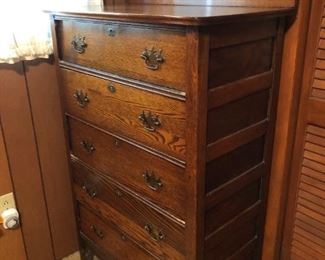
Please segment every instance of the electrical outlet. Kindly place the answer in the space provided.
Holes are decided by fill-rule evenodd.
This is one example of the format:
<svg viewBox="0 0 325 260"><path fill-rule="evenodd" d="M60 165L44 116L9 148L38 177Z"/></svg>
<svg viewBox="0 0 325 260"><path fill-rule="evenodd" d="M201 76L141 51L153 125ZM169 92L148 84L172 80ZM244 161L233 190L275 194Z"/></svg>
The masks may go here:
<svg viewBox="0 0 325 260"><path fill-rule="evenodd" d="M10 208L16 208L15 203L14 197L13 193L10 193L0 196L0 214L4 211Z"/></svg>

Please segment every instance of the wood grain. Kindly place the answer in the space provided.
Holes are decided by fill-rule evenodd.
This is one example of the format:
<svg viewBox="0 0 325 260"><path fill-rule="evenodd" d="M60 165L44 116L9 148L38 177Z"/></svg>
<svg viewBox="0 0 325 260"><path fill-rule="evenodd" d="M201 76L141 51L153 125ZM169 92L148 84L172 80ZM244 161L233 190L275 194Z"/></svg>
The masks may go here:
<svg viewBox="0 0 325 260"><path fill-rule="evenodd" d="M184 259L183 255L180 251L175 248L175 244L171 242L174 238L170 237L166 240L158 241L153 240L145 229L145 226L138 225L134 220L129 218L117 210L101 200L94 200L85 193L83 189L77 188L75 192L76 199L83 205L90 209L93 209L93 212L104 220L110 223L119 228L119 230L127 235L141 245L147 250L151 252L161 258L171 258ZM184 243L184 237L182 240L176 243ZM167 233L171 235L174 233ZM158 229L160 226L158 223ZM173 227L170 227L171 230Z"/></svg>
<svg viewBox="0 0 325 260"><path fill-rule="evenodd" d="M185 106L184 102L157 95L151 93L113 82L103 80L67 70L61 70L63 85L63 93L65 104L66 112L87 121L104 129L115 133L121 136L127 137L170 155L183 160L185 159L186 148L185 137ZM149 112L154 116L157 116L161 124L155 131L148 131L139 117L144 112L147 116ZM76 91L81 91L88 96L89 102L85 107L81 107L76 100L74 96ZM113 93L108 89L111 85L115 89Z"/></svg>
<svg viewBox="0 0 325 260"><path fill-rule="evenodd" d="M174 164L168 162L160 158L126 142L117 137L106 134L82 123L72 119L69 120L71 150L74 155L92 167L103 172L109 176L114 178L126 186L142 194L153 202L158 204L162 207L174 213L180 218L184 218L185 208L183 205L186 199L185 186L185 176L184 169ZM143 176L146 171L155 174L156 178L160 178L163 185L161 189L157 191L153 191L147 184ZM91 154L87 153L80 143L84 140L90 141L96 150ZM137 156L133 156L135 153Z"/></svg>
<svg viewBox="0 0 325 260"><path fill-rule="evenodd" d="M186 74L183 68L186 66L186 52L187 44L184 30L170 28L156 29L152 26L144 25L137 25L133 26L117 23L79 21L67 19L57 22L57 31L58 43L60 50L60 57L62 60L105 71L119 75L139 80L180 90L186 92ZM162 50L162 54L165 60L158 70L151 70L147 68L145 63L141 56L144 50L154 47L157 50ZM76 34L84 36L87 43L87 47L84 53L79 54L74 51L71 46L71 42ZM112 27L115 32L115 36L109 36L107 30Z"/></svg>
<svg viewBox="0 0 325 260"><path fill-rule="evenodd" d="M84 207L80 205L80 226L81 232L85 235L95 243L102 247L108 253L105 257L113 259L122 257L124 259L141 259L145 260L152 259L158 259L158 258L150 254L143 249L139 245L135 243L125 234L114 227L109 225L104 222L90 211ZM95 227L99 231L103 233L103 238L99 238L96 234L90 227Z"/></svg>
<svg viewBox="0 0 325 260"><path fill-rule="evenodd" d="M169 244L180 251L184 253L184 245L183 241L184 237L184 225L181 225L175 221L172 217L153 206L142 199L137 198L120 185L117 185L101 175L90 171L84 168L79 164L74 163L74 189L77 195L83 192L86 196L90 195L87 192L95 190L97 194L93 197L89 197L88 201L93 200L95 205L98 202L104 203L113 208L128 218L133 221L134 225L144 228L148 224L153 225L163 232L165 237L162 241L158 241L158 243L165 243ZM100 210L95 208L91 207L95 210Z"/></svg>

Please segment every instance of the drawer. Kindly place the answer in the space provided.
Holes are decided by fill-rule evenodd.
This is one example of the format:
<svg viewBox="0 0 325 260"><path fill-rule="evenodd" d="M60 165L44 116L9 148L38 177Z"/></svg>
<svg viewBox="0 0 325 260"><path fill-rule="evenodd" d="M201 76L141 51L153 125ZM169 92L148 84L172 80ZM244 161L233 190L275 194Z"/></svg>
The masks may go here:
<svg viewBox="0 0 325 260"><path fill-rule="evenodd" d="M102 249L101 251L104 251L105 257L111 259L141 259L145 260L150 259L159 259L150 254L137 244L126 234L122 232L115 227L105 222L99 218L88 209L80 205L79 210L79 214L80 220L79 224L82 234Z"/></svg>
<svg viewBox="0 0 325 260"><path fill-rule="evenodd" d="M131 195L128 190L114 183L106 177L97 172L96 173L74 161L73 168L74 190L77 200L82 204L92 209L105 219L111 221L141 245L149 251L160 257L166 255L170 256L179 255L184 252L185 231L184 226L178 223L167 214L158 210L141 199L134 197L137 195Z"/></svg>
<svg viewBox="0 0 325 260"><path fill-rule="evenodd" d="M146 197L151 201L182 219L185 215L185 210L184 206L186 197L185 190L185 173L184 169L125 141L115 136L103 132L69 117L70 138L71 150L72 154L90 166L104 173L138 193Z"/></svg>
<svg viewBox="0 0 325 260"><path fill-rule="evenodd" d="M179 28L169 27L160 27L149 25L135 25L120 23L72 20L68 19L57 20L56 22L58 44L60 59L69 62L122 76L179 90L185 92L187 84L187 40L185 31Z"/></svg>
<svg viewBox="0 0 325 260"><path fill-rule="evenodd" d="M67 112L72 115L76 116L107 130L138 141L146 145L182 160L185 160L185 127L186 122L185 115L185 103L181 101L155 94L142 90L116 83L68 70L62 69L63 87L64 98L66 106Z"/></svg>

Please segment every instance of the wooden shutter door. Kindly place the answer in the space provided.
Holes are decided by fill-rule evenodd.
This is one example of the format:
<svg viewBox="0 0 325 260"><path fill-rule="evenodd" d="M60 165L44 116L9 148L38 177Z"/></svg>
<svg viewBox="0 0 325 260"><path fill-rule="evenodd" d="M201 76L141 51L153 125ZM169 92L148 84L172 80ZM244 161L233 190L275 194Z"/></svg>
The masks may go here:
<svg viewBox="0 0 325 260"><path fill-rule="evenodd" d="M310 19L308 38L304 69L303 83L300 103L294 152L291 171L289 192L282 247L282 259L325 259L325 1L321 0L315 0L312 4L312 11Z"/></svg>

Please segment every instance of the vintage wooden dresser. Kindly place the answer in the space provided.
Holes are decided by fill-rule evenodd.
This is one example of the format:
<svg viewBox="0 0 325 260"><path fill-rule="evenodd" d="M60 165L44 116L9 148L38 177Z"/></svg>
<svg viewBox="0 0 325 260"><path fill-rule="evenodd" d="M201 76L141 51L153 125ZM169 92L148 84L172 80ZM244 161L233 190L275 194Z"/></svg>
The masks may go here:
<svg viewBox="0 0 325 260"><path fill-rule="evenodd" d="M75 11L51 11L52 26L68 134L74 192L81 239L84 250L84 256L90 258L94 254L103 259L260 259L272 147L285 16L293 10L282 8L259 8L143 5L115 5L102 7L93 6Z"/></svg>

